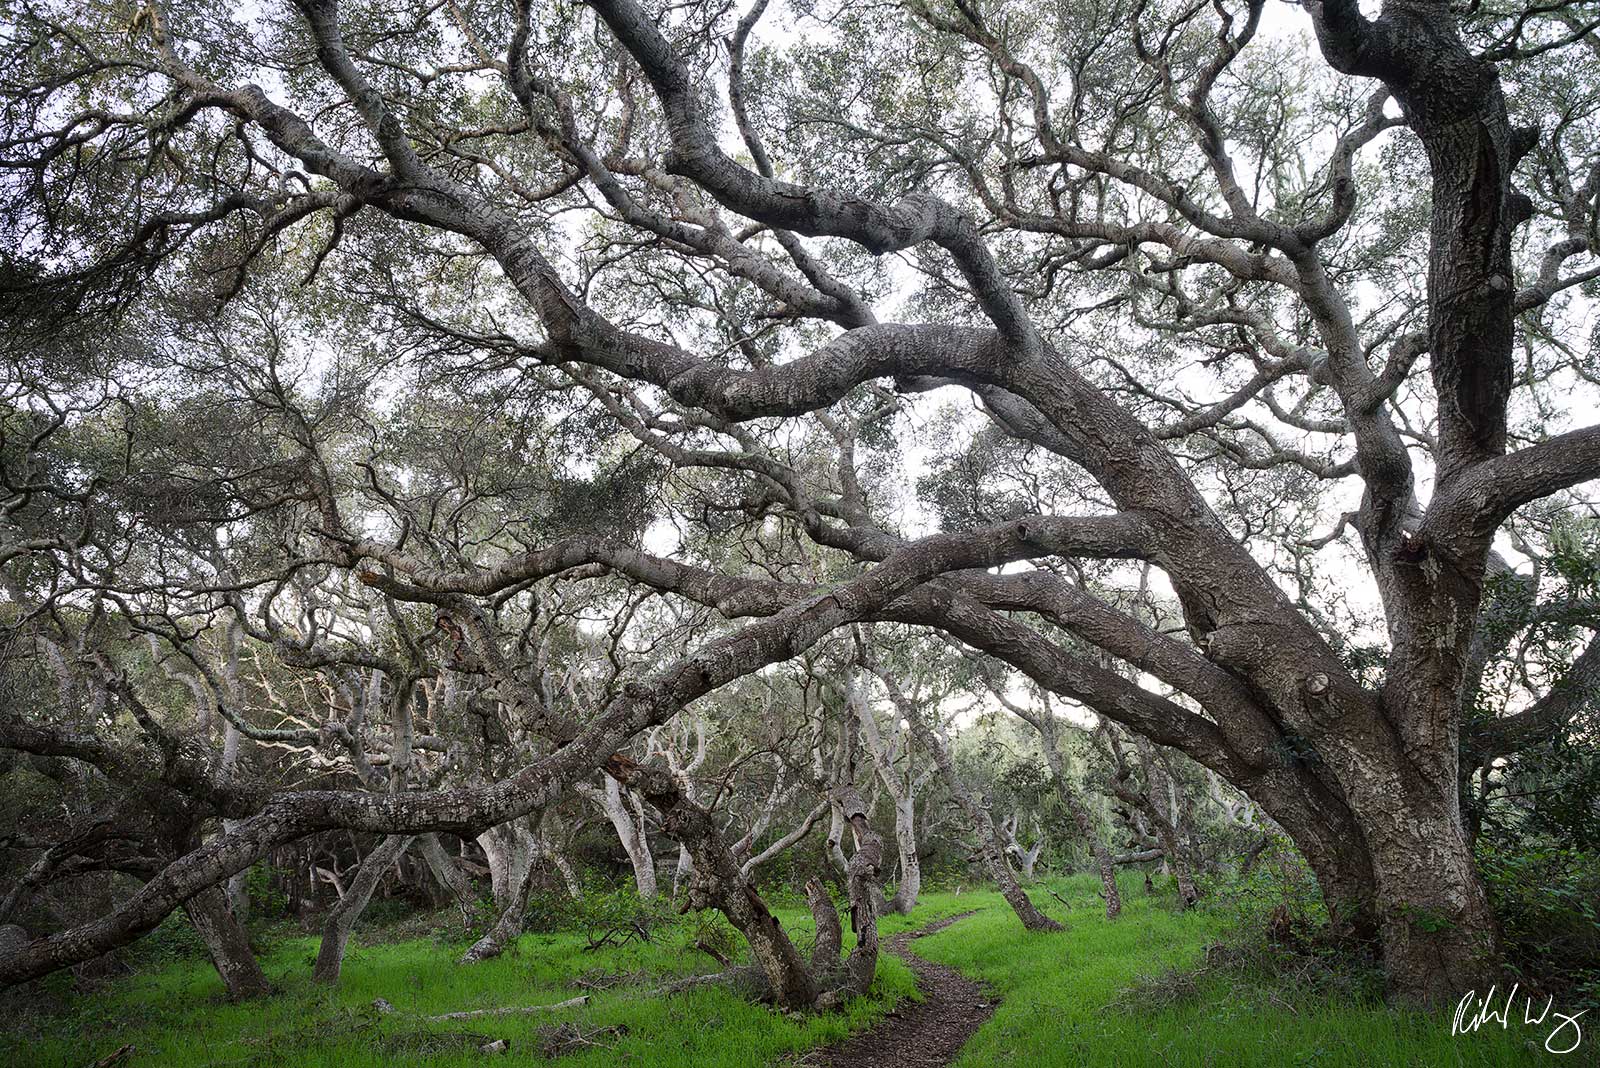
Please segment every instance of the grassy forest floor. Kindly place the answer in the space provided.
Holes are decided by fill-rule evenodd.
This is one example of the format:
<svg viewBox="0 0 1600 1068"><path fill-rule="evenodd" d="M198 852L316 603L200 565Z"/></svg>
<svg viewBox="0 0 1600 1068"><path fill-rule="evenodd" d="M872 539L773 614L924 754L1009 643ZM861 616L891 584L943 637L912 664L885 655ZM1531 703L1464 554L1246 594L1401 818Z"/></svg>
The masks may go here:
<svg viewBox="0 0 1600 1068"><path fill-rule="evenodd" d="M273 938L262 963L279 992L266 1000L235 1005L225 1001L218 978L202 958L151 963L90 993L69 994L65 977L1 1008L0 1065L81 1068L129 1043L135 1048L124 1064L197 1068L292 1066L481 1065L483 1043L507 1039L510 1061L532 1060L568 1068L631 1065L649 1068L739 1068L807 1064L807 1053L869 1026L917 989L909 967L886 953L880 960L875 990L843 1012L805 1018L775 1012L714 986L661 996L651 992L676 978L717 966L693 945L705 930L688 920L659 927L652 941L590 950L582 933L524 934L513 954L466 968L454 963L465 944L459 929L418 936L419 925L359 929L336 990L315 986L309 978L316 937ZM1423 1066L1593 1063L1594 1037L1565 1059L1542 1051L1550 1025L1525 1026L1518 1011L1510 1025L1452 1037L1450 1016L1395 1012L1348 986L1319 982L1314 969L1279 970L1282 960L1214 948L1238 916L1224 900L1180 914L1170 893L1149 894L1130 877L1123 918L1106 924L1091 879L1049 879L1034 891L1035 902L1068 926L1061 934L1027 934L994 892L928 893L910 917L886 917L880 927L888 935L976 908L977 913L915 942L913 951L979 980L1001 1004L954 1062L964 1068L1067 1066L1263 1066ZM548 1004L588 994L588 1004L552 1013L430 1023L417 1017L494 1007ZM778 914L805 945L810 923L801 908L781 908ZM374 999L386 1000L396 1011L380 1016Z"/></svg>

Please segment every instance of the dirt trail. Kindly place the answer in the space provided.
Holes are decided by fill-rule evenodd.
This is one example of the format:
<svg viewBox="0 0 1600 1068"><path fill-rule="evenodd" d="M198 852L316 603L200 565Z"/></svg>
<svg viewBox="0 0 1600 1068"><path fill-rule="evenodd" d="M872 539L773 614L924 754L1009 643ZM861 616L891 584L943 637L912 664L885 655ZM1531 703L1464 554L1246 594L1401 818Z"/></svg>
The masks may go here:
<svg viewBox="0 0 1600 1068"><path fill-rule="evenodd" d="M973 914L968 911L886 939L885 946L913 969L923 1001L904 1000L877 1025L838 1044L814 1051L801 1062L814 1068L942 1068L953 1060L964 1044L995 1011L996 1003L977 983L953 969L927 960L909 951L911 941L943 929Z"/></svg>

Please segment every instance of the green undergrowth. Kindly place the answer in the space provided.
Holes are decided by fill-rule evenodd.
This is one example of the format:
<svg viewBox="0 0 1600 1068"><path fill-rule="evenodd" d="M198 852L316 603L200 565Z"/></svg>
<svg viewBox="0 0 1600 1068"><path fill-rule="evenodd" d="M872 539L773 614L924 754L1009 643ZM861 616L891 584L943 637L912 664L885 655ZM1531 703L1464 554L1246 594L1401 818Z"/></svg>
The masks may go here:
<svg viewBox="0 0 1600 1068"><path fill-rule="evenodd" d="M706 925L688 919L656 928L650 941L585 951L590 939L577 932L529 933L502 959L464 967L454 963L465 944L450 934L389 940L381 930L358 931L339 986L331 991L309 982L315 937L274 939L262 960L279 993L258 1002L230 1005L205 961L163 959L94 993L72 997L64 1011L11 1022L12 1032L0 1031L0 1065L80 1068L127 1043L137 1049L127 1064L203 1068L276 1066L481 1065L483 1042L508 1040L511 1060L568 1066L635 1065L645 1068L748 1068L799 1063L804 1052L869 1026L902 997L916 997L913 976L899 960L883 955L873 993L840 1012L802 1018L753 1004L731 991L711 986L663 996L651 993L674 978L718 968L694 943L706 937ZM885 936L972 909L978 913L916 943L917 952L977 978L1002 1000L994 1017L967 1045L957 1063L961 1068L1197 1066L1357 1066L1371 1068L1593 1063L1594 1038L1566 1059L1541 1052L1549 1026L1492 1028L1452 1038L1449 1016L1398 1012L1374 1000L1362 982L1323 982L1316 966L1280 956L1231 932L1240 911L1220 895L1195 911L1178 912L1169 887L1148 895L1138 875L1126 879L1123 918L1107 924L1091 878L1051 879L1032 893L1036 902L1068 928L1057 934L1026 934L997 894L988 891L926 894L912 916L882 919ZM560 1013L426 1024L415 1017L491 1007L552 1003L589 993L589 1005ZM810 919L801 908L776 910L801 945L810 945ZM380 997L398 1011L382 1017L371 1006Z"/></svg>
<svg viewBox="0 0 1600 1068"><path fill-rule="evenodd" d="M1431 1068L1589 1063L1597 1044L1589 1037L1572 1057L1549 1056L1541 1047L1553 1025L1525 1027L1518 1014L1507 1031L1498 1027L1452 1037L1452 1015L1397 1011L1370 995L1375 988L1266 947L1238 948L1241 937L1230 929L1240 918L1235 902L1216 899L1189 913L1177 912L1171 893L1146 894L1139 876L1123 879L1124 915L1108 924L1088 877L1049 882L1073 907L1048 901L1050 914L1068 925L1062 934L1028 935L1005 910L995 907L917 943L918 953L985 982L1001 1001L995 1016L964 1048L957 1068L1170 1066L1174 1068L1335 1068Z"/></svg>
<svg viewBox="0 0 1600 1068"><path fill-rule="evenodd" d="M844 1037L877 1019L902 997L915 996L915 981L906 965L885 954L872 993L839 1012L807 1017L772 1011L716 986L656 997L651 992L676 978L719 968L693 944L705 931L693 921L659 927L650 940L589 951L582 932L530 933L500 959L465 966L455 964L467 942L447 937L388 942L381 931L359 931L347 954L340 983L332 991L309 981L318 939L300 936L274 941L262 957L263 968L278 991L271 997L241 1004L228 1004L216 974L204 960L171 961L74 998L66 1011L25 1022L14 1020L0 1034L0 1065L80 1068L128 1043L136 1048L126 1065L189 1068L271 1068L282 1065L334 1068L397 1065L455 1066L485 1064L479 1045L504 1038L514 1058L573 1067L623 1064L667 1068L753 1068ZM421 1023L415 1017L488 1008L556 1003L583 994L591 998L586 1006L547 1014L495 1017L448 1023ZM887 935L966 908L965 900L946 895L930 899L911 917L885 917L879 927ZM808 912L778 908L779 916L800 944L809 946L812 934ZM372 1004L381 997L397 1011L381 1017Z"/></svg>

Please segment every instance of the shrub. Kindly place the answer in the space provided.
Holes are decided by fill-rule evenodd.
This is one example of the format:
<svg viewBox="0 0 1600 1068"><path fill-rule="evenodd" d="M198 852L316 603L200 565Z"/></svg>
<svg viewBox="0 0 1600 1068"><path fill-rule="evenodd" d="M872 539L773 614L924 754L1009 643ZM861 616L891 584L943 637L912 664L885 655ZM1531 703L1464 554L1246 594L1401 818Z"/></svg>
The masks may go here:
<svg viewBox="0 0 1600 1068"><path fill-rule="evenodd" d="M1543 840L1514 843L1481 838L1477 849L1479 868L1501 925L1508 967L1527 985L1554 992L1558 991L1600 1008L1600 854Z"/></svg>

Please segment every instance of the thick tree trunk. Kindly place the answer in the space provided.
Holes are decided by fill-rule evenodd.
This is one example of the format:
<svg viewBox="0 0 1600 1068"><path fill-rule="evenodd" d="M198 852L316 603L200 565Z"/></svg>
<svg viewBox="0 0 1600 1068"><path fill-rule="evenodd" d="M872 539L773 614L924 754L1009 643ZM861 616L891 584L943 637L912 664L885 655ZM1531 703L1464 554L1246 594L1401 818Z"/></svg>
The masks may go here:
<svg viewBox="0 0 1600 1068"><path fill-rule="evenodd" d="M1380 79L1394 96L1427 155L1431 179L1428 326L1429 367L1438 401L1433 500L1421 524L1407 530L1405 500L1362 510L1361 535L1378 574L1392 645L1378 718L1382 726L1363 737L1340 737L1337 775L1371 850L1385 967L1396 995L1437 1004L1488 984L1499 949L1497 928L1474 864L1459 811L1460 696L1470 680L1471 647L1493 535L1492 524L1436 514L1464 480L1506 451L1508 398L1512 389L1517 288L1512 255L1512 233L1533 213L1529 200L1513 190L1513 171L1537 140L1538 130L1511 126L1496 61L1468 44L1448 3L1419 0L1385 3L1379 16L1369 20L1351 0L1308 2L1324 57L1340 72Z"/></svg>
<svg viewBox="0 0 1600 1068"><path fill-rule="evenodd" d="M1446 1004L1468 989L1485 989L1494 981L1498 956L1498 927L1470 849L1460 812L1458 791L1455 782L1429 784L1410 767L1385 776L1378 757L1371 764L1372 780L1357 791L1356 813L1371 847L1384 968L1393 990L1404 998L1430 1004Z"/></svg>
<svg viewBox="0 0 1600 1068"><path fill-rule="evenodd" d="M1331 930L1339 940L1355 946L1370 945L1377 940L1379 929L1376 908L1378 891L1371 853L1367 847L1366 834L1345 802L1321 780L1303 767L1286 766L1272 769L1256 778L1237 783L1290 838L1313 871L1329 915Z"/></svg>
<svg viewBox="0 0 1600 1068"><path fill-rule="evenodd" d="M250 948L247 933L229 908L224 890L213 885L185 902L185 911L198 932L231 999L236 1001L262 996L270 992L271 987Z"/></svg>
<svg viewBox="0 0 1600 1068"><path fill-rule="evenodd" d="M331 909L324 925L323 936L313 970L313 981L335 985L340 977L343 960L351 933L370 900L372 894L387 871L398 862L412 841L410 836L392 835L383 839L364 859L341 900Z"/></svg>

